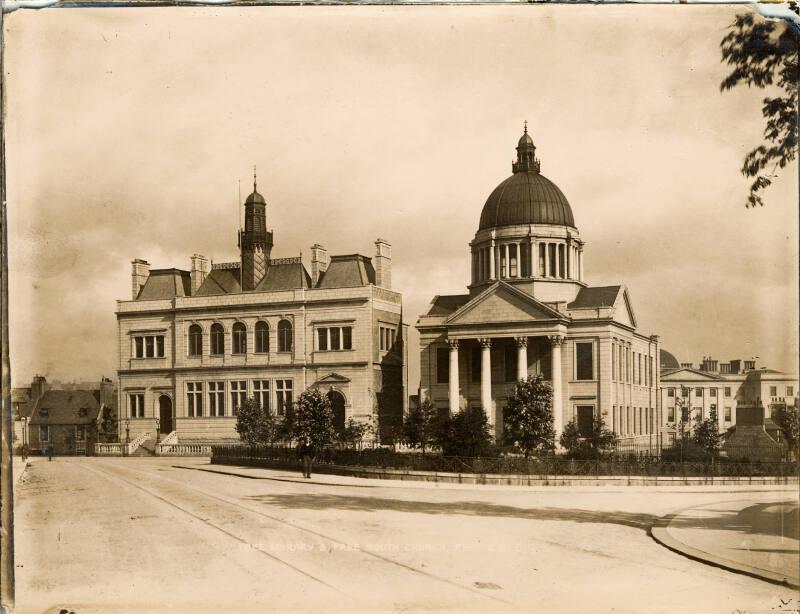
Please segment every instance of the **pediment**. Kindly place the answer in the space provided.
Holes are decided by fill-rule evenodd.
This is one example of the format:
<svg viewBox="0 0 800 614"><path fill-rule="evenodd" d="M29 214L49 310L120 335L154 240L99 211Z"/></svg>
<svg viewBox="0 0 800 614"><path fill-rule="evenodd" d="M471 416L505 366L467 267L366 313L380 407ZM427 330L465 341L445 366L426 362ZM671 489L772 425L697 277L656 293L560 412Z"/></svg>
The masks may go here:
<svg viewBox="0 0 800 614"><path fill-rule="evenodd" d="M564 318L562 314L527 294L507 284L498 282L470 301L455 312L446 320L446 324L484 324L538 320L545 320L550 321Z"/></svg>
<svg viewBox="0 0 800 614"><path fill-rule="evenodd" d="M348 383L352 380L344 376L334 372L331 373L316 381L316 384L337 384Z"/></svg>
<svg viewBox="0 0 800 614"><path fill-rule="evenodd" d="M667 382L677 382L694 381L698 382L719 381L723 379L714 375L687 368L683 368L661 375L660 380L662 383Z"/></svg>
<svg viewBox="0 0 800 614"><path fill-rule="evenodd" d="M632 328L636 328L636 321L629 295L627 289L623 287L622 291L618 295L614 305L614 313L613 318L614 320Z"/></svg>

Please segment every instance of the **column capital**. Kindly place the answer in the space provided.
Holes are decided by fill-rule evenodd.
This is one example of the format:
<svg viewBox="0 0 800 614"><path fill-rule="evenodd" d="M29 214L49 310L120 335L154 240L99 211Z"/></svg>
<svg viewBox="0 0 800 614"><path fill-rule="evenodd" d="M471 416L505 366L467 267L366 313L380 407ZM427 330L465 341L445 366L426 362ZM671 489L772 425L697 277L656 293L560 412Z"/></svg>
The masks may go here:
<svg viewBox="0 0 800 614"><path fill-rule="evenodd" d="M459 347L459 340L457 339L448 339L447 343L448 343L449 348L452 350L457 350Z"/></svg>
<svg viewBox="0 0 800 614"><path fill-rule="evenodd" d="M549 335L548 338L552 346L559 346L564 343L566 339L565 335L559 334Z"/></svg>
<svg viewBox="0 0 800 614"><path fill-rule="evenodd" d="M491 348L492 342L491 338L479 338L478 340L482 348Z"/></svg>
<svg viewBox="0 0 800 614"><path fill-rule="evenodd" d="M515 337L514 339L517 347L526 347L528 342L528 338L527 336L524 336L520 337Z"/></svg>

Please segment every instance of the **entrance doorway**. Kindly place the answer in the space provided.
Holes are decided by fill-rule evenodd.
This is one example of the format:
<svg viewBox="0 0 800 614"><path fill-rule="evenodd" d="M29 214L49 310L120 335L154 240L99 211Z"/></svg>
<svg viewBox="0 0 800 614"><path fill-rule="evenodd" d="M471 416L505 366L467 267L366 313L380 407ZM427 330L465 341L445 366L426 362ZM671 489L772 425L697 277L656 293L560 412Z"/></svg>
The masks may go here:
<svg viewBox="0 0 800 614"><path fill-rule="evenodd" d="M169 434L174 430L172 408L172 401L170 397L166 395L161 395L159 399L159 409L160 431L163 434Z"/></svg>
<svg viewBox="0 0 800 614"><path fill-rule="evenodd" d="M333 413L333 424L335 429L340 432L344 430L345 426L345 400L343 396L339 391L331 390L327 395L332 407Z"/></svg>
<svg viewBox="0 0 800 614"><path fill-rule="evenodd" d="M588 437L591 435L593 427L594 411L594 406L577 406L577 424L580 436L583 437Z"/></svg>

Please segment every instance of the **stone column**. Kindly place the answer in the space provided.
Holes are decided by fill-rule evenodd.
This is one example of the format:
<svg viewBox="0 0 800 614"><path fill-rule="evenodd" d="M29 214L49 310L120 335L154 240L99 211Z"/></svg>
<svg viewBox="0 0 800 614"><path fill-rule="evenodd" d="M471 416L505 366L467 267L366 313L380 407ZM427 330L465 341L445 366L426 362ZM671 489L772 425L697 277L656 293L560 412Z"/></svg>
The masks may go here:
<svg viewBox="0 0 800 614"><path fill-rule="evenodd" d="M549 339L551 343L551 373L553 392L552 398L555 436L556 446L558 447L559 439L563 431L562 376L561 370L562 366L561 355L561 347L565 339L564 335L551 335Z"/></svg>
<svg viewBox="0 0 800 614"><path fill-rule="evenodd" d="M549 247L549 243L545 242L544 245L545 246L544 251L544 277L549 277L550 273L549 253L550 253Z"/></svg>
<svg viewBox="0 0 800 614"><path fill-rule="evenodd" d="M491 368L491 338L481 338L479 340L482 349L481 354L481 405L486 414L489 421L493 423L492 416Z"/></svg>
<svg viewBox="0 0 800 614"><path fill-rule="evenodd" d="M490 279L497 279L496 271L495 252L495 247L494 240L492 240L491 245L488 249L489 249L489 259Z"/></svg>
<svg viewBox="0 0 800 614"><path fill-rule="evenodd" d="M504 253L503 278L508 279L510 276L510 243L504 243L502 248Z"/></svg>
<svg viewBox="0 0 800 614"><path fill-rule="evenodd" d="M536 277L538 274L538 246L533 237L531 237L529 241L529 247L530 245L529 254L530 265L529 272L529 277L532 278Z"/></svg>
<svg viewBox="0 0 800 614"><path fill-rule="evenodd" d="M515 340L517 348L517 380L526 380L527 378L528 363L527 356L527 347L528 337L516 337Z"/></svg>
<svg viewBox="0 0 800 614"><path fill-rule="evenodd" d="M459 375L458 352L459 344L458 340L448 340L449 350L450 348L449 359L449 408L451 415L457 413L459 409Z"/></svg>
<svg viewBox="0 0 800 614"><path fill-rule="evenodd" d="M523 269L522 262L522 252L521 247L522 243L517 241L516 245L517 259L517 278L522 278Z"/></svg>

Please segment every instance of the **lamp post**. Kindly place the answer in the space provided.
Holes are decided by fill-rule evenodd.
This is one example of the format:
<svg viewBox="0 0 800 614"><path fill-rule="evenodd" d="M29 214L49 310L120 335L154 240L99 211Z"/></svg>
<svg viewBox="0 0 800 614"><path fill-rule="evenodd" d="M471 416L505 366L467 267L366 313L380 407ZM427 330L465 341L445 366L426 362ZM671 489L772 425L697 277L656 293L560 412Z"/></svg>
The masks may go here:
<svg viewBox="0 0 800 614"><path fill-rule="evenodd" d="M130 439L130 420L129 418L125 420L126 434L126 441L125 454L127 455L129 447Z"/></svg>
<svg viewBox="0 0 800 614"><path fill-rule="evenodd" d="M156 433L156 443L159 443L160 439L160 418L156 417L155 421Z"/></svg>

